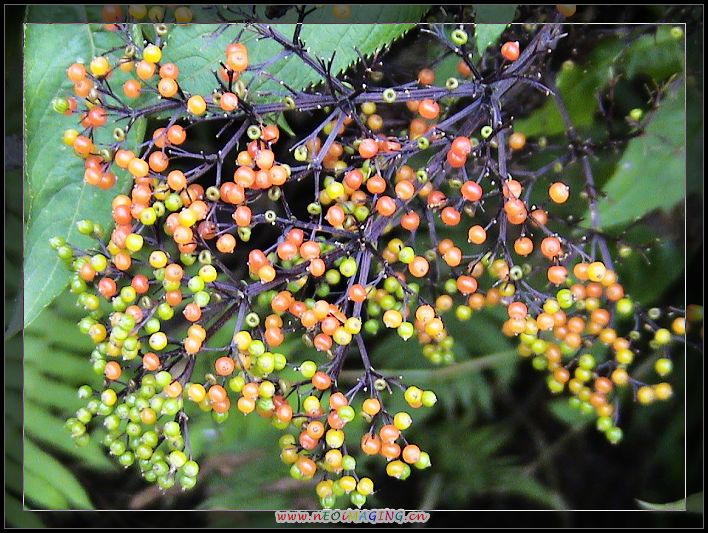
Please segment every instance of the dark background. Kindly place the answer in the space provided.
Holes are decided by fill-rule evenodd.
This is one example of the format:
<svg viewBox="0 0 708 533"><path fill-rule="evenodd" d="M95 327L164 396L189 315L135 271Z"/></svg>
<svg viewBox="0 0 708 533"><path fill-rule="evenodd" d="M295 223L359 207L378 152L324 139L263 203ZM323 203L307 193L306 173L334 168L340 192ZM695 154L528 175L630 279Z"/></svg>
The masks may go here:
<svg viewBox="0 0 708 533"><path fill-rule="evenodd" d="M590 510L608 508L637 508L634 500L639 493L648 499L653 495L659 500L666 498L665 485L683 475L683 451L656 449L663 430L682 416L677 402L656 408L647 423L640 424L642 431L629 432L620 446L610 447L601 435L590 429L568 438L552 460L568 508L589 510L584 512L434 512L430 525L493 526L641 526L645 527L692 526L702 523L702 514L645 512L614 512L606 514ZM178 512L171 509L195 509L203 496L199 489L171 504L161 503L165 512L42 512L38 516L48 527L127 527L136 525L158 527L203 527L211 525L251 526L272 525L272 512ZM701 9L678 6L615 6L580 6L577 19L586 22L687 22L687 71L702 82L703 13ZM21 40L25 6L7 6L5 13L5 86L6 90L5 171L21 165L21 116L8 110L21 104ZM686 365L686 495L703 490L703 367L702 354L689 352ZM701 193L689 195L686 205L688 223L686 229L687 248L686 277L666 291L666 303L675 303L677 294L684 294L684 281L689 288L688 303L702 303L703 285L703 204ZM83 472L81 478L89 489L91 498L109 508L125 508L132 493L143 488L133 469L108 476ZM509 396L523 402L525 416L532 417L552 441L566 430L555 421L547 419L544 408L545 393L538 391L539 378L530 368L524 368L514 383ZM529 504L517 496L500 494L473 498L469 501L449 500L449 508L490 509L530 509ZM381 506L404 507L410 493L423 493L431 479L413 476L405 483L383 491L387 495ZM522 458L530 436L521 425L506 453ZM496 412L502 416L517 408L517 404L501 404ZM534 11L526 5L519 14L520 20L530 20ZM689 151L687 156L701 162L702 154ZM20 203L19 199L5 197L6 206ZM22 236L5 233L5 240L21 240ZM22 376L5 375L6 387L9 380L22 380ZM428 431L435 432L437 423L433 421ZM443 495L438 507L446 507ZM449 420L439 420L437 424L448 424ZM6 296L6 316L10 307ZM274 459L273 469L281 467ZM14 521L6 514L6 523ZM684 393L677 390L678 399Z"/></svg>

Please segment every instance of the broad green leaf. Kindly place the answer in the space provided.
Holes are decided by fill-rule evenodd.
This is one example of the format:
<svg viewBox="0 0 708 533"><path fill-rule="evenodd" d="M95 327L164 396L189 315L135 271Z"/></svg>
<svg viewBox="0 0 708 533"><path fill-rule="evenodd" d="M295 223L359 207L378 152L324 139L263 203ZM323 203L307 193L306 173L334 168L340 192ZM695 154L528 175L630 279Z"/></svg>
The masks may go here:
<svg viewBox="0 0 708 533"><path fill-rule="evenodd" d="M654 34L641 36L631 41L615 38L610 38L600 42L582 64L568 63L562 67L556 78L556 86L564 100L575 128L586 128L592 125L594 117L599 108L598 93L613 77L623 73L629 79L641 74L648 76L659 82L683 70L683 41L671 37L669 27L660 26ZM528 117L517 119L514 126L516 130L524 133L528 136L544 135L549 136L563 133L566 129L554 101L550 98L541 108Z"/></svg>
<svg viewBox="0 0 708 533"><path fill-rule="evenodd" d="M685 110L684 106L685 98L683 86L673 88L661 103L643 135L630 141L618 165L615 173L605 185L602 190L604 197L598 201L598 208L603 227L608 227L630 222L656 209L670 209L685 196ZM589 216L584 223L589 225Z"/></svg>
<svg viewBox="0 0 708 533"><path fill-rule="evenodd" d="M86 24L26 24L25 29L24 104L25 108L25 214L24 325L29 325L50 302L64 289L70 275L48 244L49 237L61 236L78 246L89 246L91 241L78 233L74 224L85 217L107 226L110 222L110 200L116 191L102 191L83 182L83 162L61 140L63 131L76 125L76 118L60 115L53 111L51 103L53 98L70 94L71 86L64 72L69 65L79 60L87 63L97 54L120 42L111 32L95 31L98 26ZM145 123L141 118L132 128L128 138L131 148L144 136ZM118 171L119 190L129 184L125 171ZM100 131L95 138L97 142L107 142L110 137L110 131Z"/></svg>
<svg viewBox="0 0 708 533"><path fill-rule="evenodd" d="M475 22L479 24L500 23L508 24L508 23L512 22L515 16L517 5L513 4L474 4L475 16Z"/></svg>
<svg viewBox="0 0 708 533"><path fill-rule="evenodd" d="M662 296L669 286L682 276L685 272L686 257L683 251L675 246L671 241L662 238L662 242L652 245L649 251L644 255L637 252L632 254L629 258L618 261L617 270L627 293L644 306L654 303Z"/></svg>
<svg viewBox="0 0 708 533"><path fill-rule="evenodd" d="M98 22L102 21L101 10L101 5L62 5L58 6L48 5L32 6L27 9L26 22L31 23L67 23L90 22L88 21Z"/></svg>
<svg viewBox="0 0 708 533"><path fill-rule="evenodd" d="M180 84L189 93L209 94L217 84L213 72L224 59L225 47L243 32L240 41L249 48L249 61L252 66L273 60L284 48L269 39L259 40L252 31L245 30L243 24L233 24L219 34L216 26L194 24L175 27L170 33L164 53L167 60L177 63L181 69ZM356 24L356 17L352 17L351 24L304 24L300 36L314 58L330 59L333 50L337 51L333 63L332 74L339 74L360 59L356 49L364 56L369 56L400 37L415 26L414 24ZM268 67L267 71L296 90L301 90L322 81L320 77L313 69L308 67L293 53L286 58L280 59ZM401 20L419 20L428 8L424 6L380 6L378 18L387 18L393 8ZM279 84L264 78L253 80L249 87L251 91L283 91ZM295 24L272 24L272 28L289 38L293 36ZM369 20L374 14L367 13Z"/></svg>
<svg viewBox="0 0 708 533"><path fill-rule="evenodd" d="M475 38L477 51L481 56L486 50L486 49L496 43L507 26L506 24L477 24L475 28Z"/></svg>
<svg viewBox="0 0 708 533"><path fill-rule="evenodd" d="M47 485L56 489L66 498L71 508L89 509L94 508L85 490L72 473L58 461L26 438L24 454L29 460L24 462L25 475L34 475L44 480Z"/></svg>
<svg viewBox="0 0 708 533"><path fill-rule="evenodd" d="M660 25L655 34L641 36L633 42L627 58L626 70L628 77L633 77L639 74L643 74L657 80L668 79L673 74L684 70L684 38L677 39L671 35L672 29L670 25Z"/></svg>
<svg viewBox="0 0 708 533"><path fill-rule="evenodd" d="M475 5L475 42L477 51L480 56L484 54L487 48L495 44L509 24L513 21L515 16L517 5L510 4L508 5Z"/></svg>
<svg viewBox="0 0 708 533"><path fill-rule="evenodd" d="M556 79L556 86L566 105L572 121L576 128L583 128L591 125L595 114L598 108L597 93L612 77L615 72L611 67L625 44L613 38L599 43L583 64L574 64L568 63L562 67ZM528 117L517 119L514 125L514 129L528 136L535 136L542 135L551 136L565 132L565 126L559 113L555 102L552 98L548 98L545 104L538 110Z"/></svg>

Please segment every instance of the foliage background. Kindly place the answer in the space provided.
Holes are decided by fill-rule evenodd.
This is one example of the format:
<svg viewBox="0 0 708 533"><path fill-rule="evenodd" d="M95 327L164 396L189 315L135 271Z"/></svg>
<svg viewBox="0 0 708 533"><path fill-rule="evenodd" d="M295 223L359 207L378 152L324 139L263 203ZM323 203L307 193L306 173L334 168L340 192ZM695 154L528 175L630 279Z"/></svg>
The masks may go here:
<svg viewBox="0 0 708 533"><path fill-rule="evenodd" d="M684 498L684 480L689 495L702 489L700 436L702 432L702 357L689 351L690 370L684 392L682 364L675 375L677 400L666 405L625 411L625 439L619 447L610 447L598 433L570 415L563 400L551 400L539 376L513 353L513 346L498 333L495 316L477 316L457 338L475 339L462 348L460 362L453 368L405 371L440 394L440 407L418 420L415 438L430 449L435 467L411 477L402 489L388 481L371 505L385 507L461 509L638 509L637 501L670 502ZM6 523L17 526L37 526L166 524L202 526L271 524L272 514L164 513L153 515L130 513L22 513L22 493L27 507L42 509L265 509L314 507L310 489L287 478L274 449L276 432L253 417L232 417L220 436L207 420L195 433L209 451L204 478L194 492L161 494L141 483L134 470L119 471L97 445L77 451L62 428L63 418L77 407L75 386L94 379L85 358L87 344L74 328L78 316L70 298L58 297L24 332L20 292L22 269L22 236L35 195L25 194L23 224L21 152L22 127L21 94L23 8L17 6L9 12L6 39L6 216L5 371ZM684 249L683 207L653 215L645 225L664 239L648 266L639 261L624 266L633 294L647 304L676 304L682 302L686 277L701 270L702 232L702 183L699 163L689 163L686 240ZM688 150L702 147L702 25L702 14L678 7L636 8L616 6L609 12L579 11L581 21L688 21ZM579 79L564 80L571 91L594 90L607 84L608 51L580 50L574 60L587 64ZM681 57L656 55L658 38L636 47L628 62L637 70L663 64L670 71ZM383 339L374 354L391 354L377 366L398 369L424 368L423 358L402 349L390 349L394 339ZM423 65L410 63L420 55L411 36L393 45L391 65L405 74ZM522 126L529 132L542 123L546 134L554 133L553 118L543 106L532 112ZM572 111L594 126L592 99L568 99ZM661 156L645 162L645 180L655 179L673 158ZM611 178L618 161L603 161L595 168L601 182ZM575 514L553 515L556 524L581 524ZM516 21L532 20L534 11L526 6L516 11ZM657 524L677 517L653 514ZM687 403L685 418L679 407L685 392ZM64 69L62 60L52 68ZM684 456L684 424L687 449Z"/></svg>

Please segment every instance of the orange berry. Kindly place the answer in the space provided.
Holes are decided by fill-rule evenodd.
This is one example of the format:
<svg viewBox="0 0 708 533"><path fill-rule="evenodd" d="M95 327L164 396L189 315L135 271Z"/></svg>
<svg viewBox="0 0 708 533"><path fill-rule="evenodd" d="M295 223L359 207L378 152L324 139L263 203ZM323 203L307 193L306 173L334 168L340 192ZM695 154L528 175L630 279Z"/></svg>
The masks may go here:
<svg viewBox="0 0 708 533"><path fill-rule="evenodd" d="M569 187L565 184L561 182L554 182L549 188L548 194L551 199L554 203L561 204L565 203L569 197Z"/></svg>
<svg viewBox="0 0 708 533"><path fill-rule="evenodd" d="M509 61L515 61L519 58L520 54L520 49L518 41L513 42L509 41L502 45L501 49L501 53L504 58Z"/></svg>

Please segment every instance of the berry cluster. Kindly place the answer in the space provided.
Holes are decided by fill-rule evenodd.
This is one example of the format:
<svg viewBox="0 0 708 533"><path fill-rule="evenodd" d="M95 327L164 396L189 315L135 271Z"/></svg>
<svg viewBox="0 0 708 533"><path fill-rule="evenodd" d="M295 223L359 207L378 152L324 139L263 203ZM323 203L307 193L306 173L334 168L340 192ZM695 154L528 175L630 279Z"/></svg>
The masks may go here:
<svg viewBox="0 0 708 533"><path fill-rule="evenodd" d="M548 184L548 204L532 204L529 193L543 176L513 177L512 163L530 147L524 134L512 130L504 109L507 94L515 85L543 86L536 77L562 33L560 24L549 24L524 41L507 41L495 52L496 70L482 78L470 59L465 28L432 27L430 31L459 58L458 77L436 86L434 70L423 68L412 83L383 87L360 80L358 87L332 76L326 64L310 56L298 38L289 39L272 26L255 23L237 27L275 41L322 77L321 91L290 91L274 99L248 90L250 79L272 75L249 61L249 49L241 42L229 43L215 72L213 93L188 95L180 86L180 66L169 61L168 26L158 24L155 42L134 42L131 26L117 21L108 28L124 38L127 48L67 68L75 94L54 101L54 109L79 120L82 130L68 129L63 139L85 163L84 182L107 190L115 185L121 172L131 176L131 190L114 198L112 232L84 219L77 229L97 239L94 249L77 249L58 236L50 242L72 271L71 290L87 314L78 326L96 345L90 357L95 371L106 379L98 390L84 385L78 393L87 402L66 425L79 445L88 443L88 425L98 416L107 432L104 443L124 467L137 463L144 478L162 487L194 487L199 469L190 449L188 420L204 411L221 423L234 413L256 414L285 432L280 441L281 457L295 479L317 479L316 492L323 506L332 507L343 494L359 508L374 491L373 480L359 475L352 443L364 454L384 457L386 474L399 480L431 465L430 456L404 436L414 419L408 411L388 412L385 397L399 389L411 410L435 405L436 394L376 371L367 344L387 329L406 341L415 335L425 357L437 365L454 361L454 342L445 325L449 319L467 320L484 307L503 305L509 314L500 331L519 338L519 354L533 357L533 367L549 371L548 386L553 393L569 390L580 410L596 412L599 427L612 443L619 441L617 388L632 386L642 404L671 397L670 384L647 385L629 376L643 323L653 334L652 346L663 353L655 368L662 377L672 370L666 346L684 335L683 318L675 318L671 333L633 303L617 279L604 237L596 224L589 240L552 230L552 205L565 203L573 192L562 180ZM295 111L322 118L320 126L285 151L273 112ZM228 138L213 155L190 147L201 123L224 123L218 137ZM171 114L135 151L127 148L127 136L135 119ZM361 376L351 389L337 379L345 364L361 366ZM114 126L112 143L97 143L96 132ZM118 71L128 76L120 95L111 84ZM563 162L583 161L583 154L570 154ZM213 340L228 327L227 343ZM589 175L590 205L594 211L594 189Z"/></svg>

